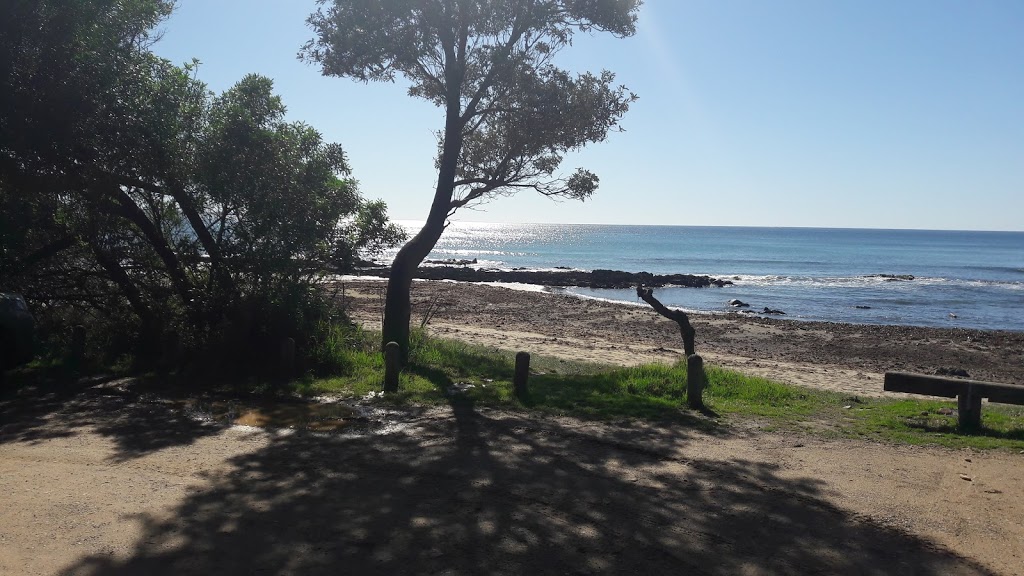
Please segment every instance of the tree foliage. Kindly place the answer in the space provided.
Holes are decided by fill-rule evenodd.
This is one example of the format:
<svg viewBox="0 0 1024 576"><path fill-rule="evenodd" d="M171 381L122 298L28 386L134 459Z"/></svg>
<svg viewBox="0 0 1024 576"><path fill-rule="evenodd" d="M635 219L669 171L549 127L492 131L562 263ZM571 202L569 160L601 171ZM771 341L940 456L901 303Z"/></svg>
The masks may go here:
<svg viewBox="0 0 1024 576"><path fill-rule="evenodd" d="M326 142L310 125L285 121L285 108L268 78L250 74L222 94L214 95L196 77L196 62L179 67L149 52L156 25L170 13L172 3L158 0L49 0L38 2L14 2L0 25L0 71L5 89L0 92L0 273L6 290L20 290L54 326L83 317L123 318L140 341L158 349L160 341L176 333L198 347L239 328L267 336L297 335L302 309L317 299L314 286L326 270L346 268L360 252L372 252L401 239L399 230L387 222L383 204L362 200L340 145ZM271 313L289 305L291 313Z"/></svg>
<svg viewBox="0 0 1024 576"><path fill-rule="evenodd" d="M602 31L625 37L634 33L638 0L400 0L381 2L353 0L319 1L325 6L308 19L317 36L305 45L300 56L320 65L324 74L366 81L393 81L399 74L410 83L409 94L447 109L447 126L457 130L439 132L438 169L443 167L445 139L456 138L458 151L451 210L499 194L529 188L547 195L584 200L596 190L599 178L582 167L569 176L556 175L564 154L605 139L636 97L624 87L615 85L612 72L572 74L555 66L555 54L571 44L574 32Z"/></svg>
<svg viewBox="0 0 1024 576"><path fill-rule="evenodd" d="M320 66L323 74L350 78L360 81L393 81L399 76L409 83L409 96L427 100L445 110L445 127L439 131L436 161L438 176L433 202L423 229L399 251L392 266L385 313L384 342L396 340L407 354L410 312L409 292L413 271L432 249L444 229L447 217L460 208L527 188L547 196L583 200L592 196L600 181L595 173L580 167L570 174L558 172L565 154L606 138L637 97L615 82L611 72L573 74L556 66L555 56L572 43L574 33L607 32L620 37L633 35L640 0L319 0L321 7L307 19L316 36L301 49L300 58Z"/></svg>

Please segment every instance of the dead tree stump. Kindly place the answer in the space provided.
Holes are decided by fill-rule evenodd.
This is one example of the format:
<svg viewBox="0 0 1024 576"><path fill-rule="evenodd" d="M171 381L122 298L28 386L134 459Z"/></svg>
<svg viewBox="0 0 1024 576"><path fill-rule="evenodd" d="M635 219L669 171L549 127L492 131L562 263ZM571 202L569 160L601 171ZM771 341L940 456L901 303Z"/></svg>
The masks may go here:
<svg viewBox="0 0 1024 576"><path fill-rule="evenodd" d="M646 302L657 312L661 315L677 323L680 329L681 334L684 346L684 354L689 357L695 354L695 330L692 326L689 321L688 315L680 310L669 309L654 297L652 290L639 285L637 287L637 296Z"/></svg>

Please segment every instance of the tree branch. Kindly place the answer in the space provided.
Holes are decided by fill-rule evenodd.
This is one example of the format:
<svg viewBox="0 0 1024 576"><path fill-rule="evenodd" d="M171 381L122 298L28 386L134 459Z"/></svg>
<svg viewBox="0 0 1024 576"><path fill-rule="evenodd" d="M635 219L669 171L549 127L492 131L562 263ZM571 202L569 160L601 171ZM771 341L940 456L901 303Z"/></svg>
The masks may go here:
<svg viewBox="0 0 1024 576"><path fill-rule="evenodd" d="M653 294L653 290L644 287L638 283L636 291L638 297L639 297L647 303L659 314L677 323L679 326L684 345L684 352L687 357L695 353L695 330L691 325L689 321L688 315L680 310L670 309L662 304Z"/></svg>

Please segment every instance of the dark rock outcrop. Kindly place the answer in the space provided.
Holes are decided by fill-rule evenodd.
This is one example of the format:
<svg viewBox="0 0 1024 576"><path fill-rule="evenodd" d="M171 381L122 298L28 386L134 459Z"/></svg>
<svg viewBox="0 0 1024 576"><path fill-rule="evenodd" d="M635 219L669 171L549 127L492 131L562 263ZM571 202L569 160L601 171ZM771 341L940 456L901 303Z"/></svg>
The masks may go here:
<svg viewBox="0 0 1024 576"><path fill-rule="evenodd" d="M645 272L636 273L598 269L591 272L571 270L538 271L520 270L490 270L448 266L419 267L415 277L421 279L439 280L443 279L468 282L510 282L559 287L575 286L599 289L626 289L633 288L639 284L650 287L678 286L685 287L703 287L732 285L732 281L702 276L683 274L658 275ZM356 274L371 276L388 277L389 269L385 267L372 267L355 270Z"/></svg>
<svg viewBox="0 0 1024 576"><path fill-rule="evenodd" d="M863 277L870 278L881 278L887 281L911 281L916 278L912 275L905 275L883 274L870 274Z"/></svg>

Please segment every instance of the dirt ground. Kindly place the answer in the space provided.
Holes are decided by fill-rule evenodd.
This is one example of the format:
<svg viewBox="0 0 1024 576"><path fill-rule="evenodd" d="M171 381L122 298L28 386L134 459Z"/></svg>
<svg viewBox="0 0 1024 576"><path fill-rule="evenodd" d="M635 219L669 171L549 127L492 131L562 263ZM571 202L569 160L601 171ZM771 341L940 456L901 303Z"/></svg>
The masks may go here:
<svg viewBox="0 0 1024 576"><path fill-rule="evenodd" d="M562 418L533 418L456 403L449 408L393 416L390 425L343 434L316 434L229 426L190 418L176 402L135 389L128 381L114 381L61 390L26 390L2 401L0 437L0 573L6 574L633 574L1024 574L1024 454L900 447L767 434L754 428L707 434L688 427L630 423L595 424Z"/></svg>
<svg viewBox="0 0 1024 576"><path fill-rule="evenodd" d="M353 419L351 428L327 434L233 426L223 420L196 418L181 398L124 380L0 391L0 574L92 575L179 574L868 574L1024 574L1024 454L896 446L768 433L752 424L709 432L677 424L597 423L486 410L458 400L446 408ZM698 350L712 361L800 383L879 395L881 373L890 369L930 371L940 367L967 369L973 377L1020 382L1024 338L1017 334L816 324L728 317L698 317ZM480 286L416 283L416 323L432 301L439 304L428 325L433 332L513 349L622 363L679 358L675 326L647 309ZM379 321L379 284L348 284L344 295L353 315L369 325Z"/></svg>

